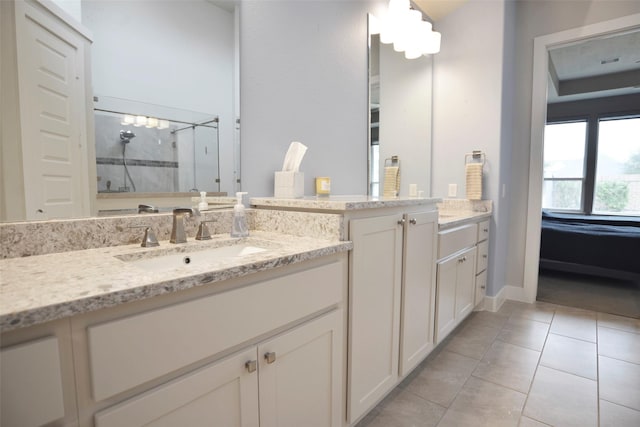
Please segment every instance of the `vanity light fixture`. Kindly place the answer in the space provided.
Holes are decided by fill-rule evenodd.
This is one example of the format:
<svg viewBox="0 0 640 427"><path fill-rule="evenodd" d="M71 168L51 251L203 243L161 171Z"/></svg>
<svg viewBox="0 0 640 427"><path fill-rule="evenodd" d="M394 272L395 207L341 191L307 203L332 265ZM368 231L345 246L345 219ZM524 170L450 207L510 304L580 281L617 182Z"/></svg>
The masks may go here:
<svg viewBox="0 0 640 427"><path fill-rule="evenodd" d="M158 127L158 119L153 117L148 117L146 127L149 128L153 128Z"/></svg>
<svg viewBox="0 0 640 427"><path fill-rule="evenodd" d="M380 43L387 44L393 43L395 52L404 52L407 59L415 59L423 55L434 54L440 52L441 33L433 31L431 23L422 20L422 14L419 10L411 9L409 0L390 0L387 13L381 18L377 19L372 16L369 22L370 34L380 34Z"/></svg>
<svg viewBox="0 0 640 427"><path fill-rule="evenodd" d="M145 116L136 116L134 126L138 127L142 126L146 126L147 122L147 117Z"/></svg>
<svg viewBox="0 0 640 427"><path fill-rule="evenodd" d="M121 123L123 125L131 125L135 123L135 117L132 115L130 115L126 114L126 116L125 114Z"/></svg>

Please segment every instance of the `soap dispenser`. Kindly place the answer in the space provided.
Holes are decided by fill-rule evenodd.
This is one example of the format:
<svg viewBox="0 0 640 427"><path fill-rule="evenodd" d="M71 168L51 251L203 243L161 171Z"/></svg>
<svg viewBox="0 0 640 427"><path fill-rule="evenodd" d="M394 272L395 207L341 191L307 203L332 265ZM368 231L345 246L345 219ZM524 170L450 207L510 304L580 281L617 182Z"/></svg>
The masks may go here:
<svg viewBox="0 0 640 427"><path fill-rule="evenodd" d="M248 194L245 192L236 192L237 203L234 207L234 213L231 234L230 232L231 237L247 237L249 234L245 211L245 208L242 202L243 195Z"/></svg>
<svg viewBox="0 0 640 427"><path fill-rule="evenodd" d="M203 211L208 210L209 206L206 198L207 194L205 191L201 191L203 192L200 192L200 197L201 195L200 201L198 205L198 209L201 211Z"/></svg>

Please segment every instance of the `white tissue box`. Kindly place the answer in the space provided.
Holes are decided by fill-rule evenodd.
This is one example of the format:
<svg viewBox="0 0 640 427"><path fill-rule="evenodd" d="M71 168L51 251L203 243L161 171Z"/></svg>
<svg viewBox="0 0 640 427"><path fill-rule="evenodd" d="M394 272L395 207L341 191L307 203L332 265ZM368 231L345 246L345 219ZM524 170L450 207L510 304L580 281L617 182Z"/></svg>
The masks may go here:
<svg viewBox="0 0 640 427"><path fill-rule="evenodd" d="M304 195L304 172L275 171L274 193L274 197L279 198L302 198Z"/></svg>

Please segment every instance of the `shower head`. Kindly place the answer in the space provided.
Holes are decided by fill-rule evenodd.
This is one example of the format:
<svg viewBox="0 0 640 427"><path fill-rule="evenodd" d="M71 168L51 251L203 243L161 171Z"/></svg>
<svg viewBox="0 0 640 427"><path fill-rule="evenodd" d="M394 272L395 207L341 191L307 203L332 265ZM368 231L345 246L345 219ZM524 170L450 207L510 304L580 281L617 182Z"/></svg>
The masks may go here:
<svg viewBox="0 0 640 427"><path fill-rule="evenodd" d="M133 132L129 130L125 131L126 130L121 130L120 133L120 140L124 143L128 143L130 142L132 138L136 137L136 136Z"/></svg>

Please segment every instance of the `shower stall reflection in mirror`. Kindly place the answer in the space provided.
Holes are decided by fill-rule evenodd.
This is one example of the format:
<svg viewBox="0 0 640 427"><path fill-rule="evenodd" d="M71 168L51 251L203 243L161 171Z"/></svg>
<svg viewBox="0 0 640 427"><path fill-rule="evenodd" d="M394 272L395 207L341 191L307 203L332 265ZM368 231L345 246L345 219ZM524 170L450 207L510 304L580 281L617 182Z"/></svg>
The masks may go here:
<svg viewBox="0 0 640 427"><path fill-rule="evenodd" d="M219 161L219 144L218 117L199 113L197 121L180 120L164 112L164 116L143 115L142 113L153 109L118 111L95 108L94 113L96 149L97 193L166 193L207 191L208 192L220 192Z"/></svg>

